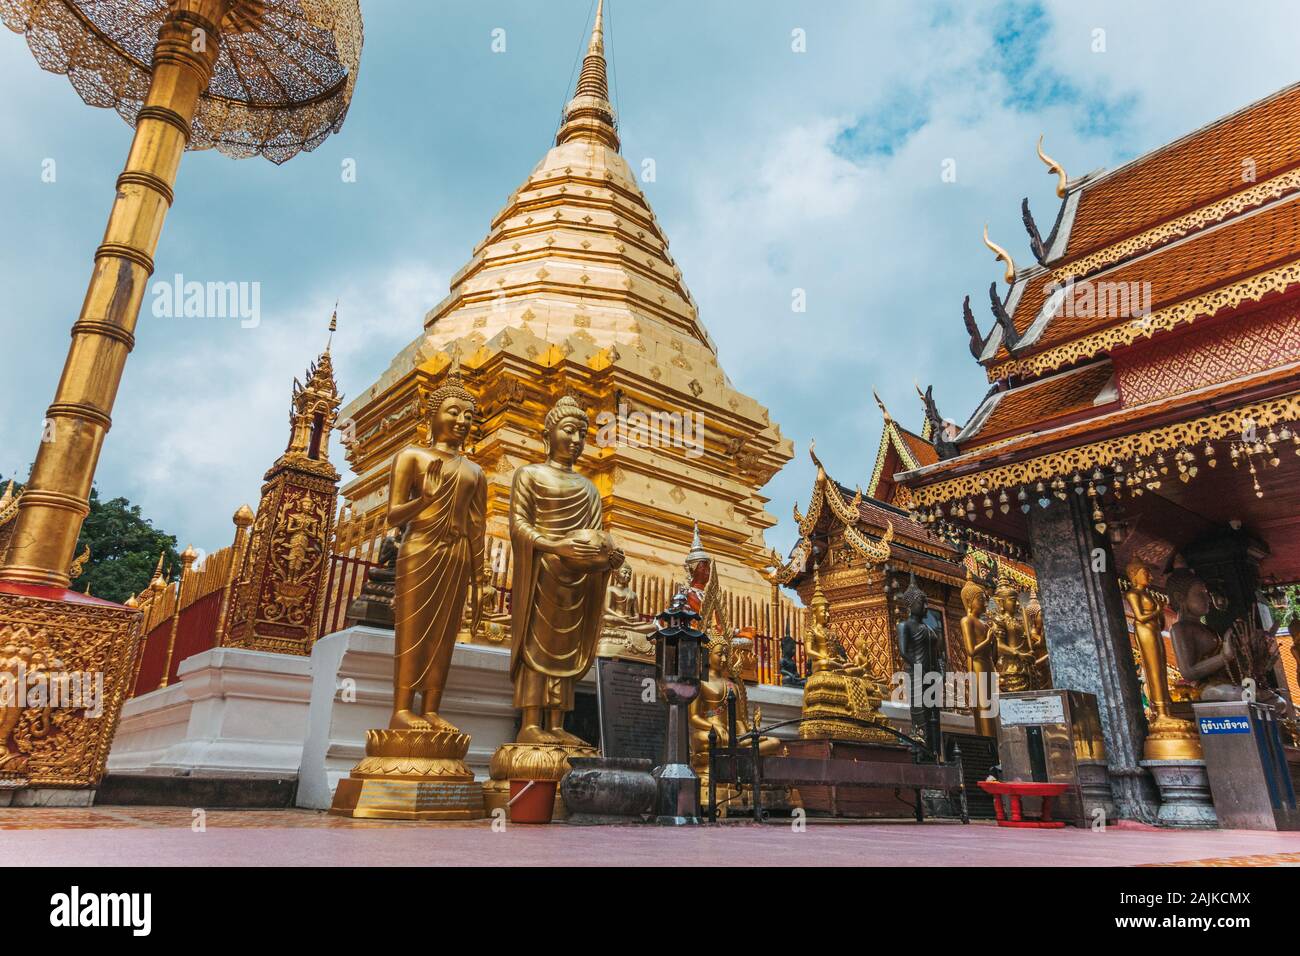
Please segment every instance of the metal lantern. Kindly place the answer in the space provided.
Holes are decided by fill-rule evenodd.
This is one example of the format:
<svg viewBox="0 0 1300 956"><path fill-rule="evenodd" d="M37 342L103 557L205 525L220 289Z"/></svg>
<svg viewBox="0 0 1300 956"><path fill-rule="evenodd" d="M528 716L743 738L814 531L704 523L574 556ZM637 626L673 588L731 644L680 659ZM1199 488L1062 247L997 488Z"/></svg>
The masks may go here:
<svg viewBox="0 0 1300 956"><path fill-rule="evenodd" d="M683 589L674 596L668 608L657 617L658 629L651 637L656 646L656 679L659 690L668 704L668 721L663 764L654 770L657 786L656 823L664 825L687 825L700 823L699 780L689 764L689 705L699 695L701 682L707 677L708 659L703 647L707 637L700 628L701 616L690 607Z"/></svg>

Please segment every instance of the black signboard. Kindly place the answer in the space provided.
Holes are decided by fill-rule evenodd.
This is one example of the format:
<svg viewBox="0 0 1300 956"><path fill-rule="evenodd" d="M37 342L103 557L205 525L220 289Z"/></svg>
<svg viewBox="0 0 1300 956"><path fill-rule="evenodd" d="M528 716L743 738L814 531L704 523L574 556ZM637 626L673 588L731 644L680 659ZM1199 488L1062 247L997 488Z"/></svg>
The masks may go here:
<svg viewBox="0 0 1300 956"><path fill-rule="evenodd" d="M597 698L599 710L602 756L609 758L646 758L656 765L662 762L669 711L655 684L655 666L649 663L610 658L597 658Z"/></svg>

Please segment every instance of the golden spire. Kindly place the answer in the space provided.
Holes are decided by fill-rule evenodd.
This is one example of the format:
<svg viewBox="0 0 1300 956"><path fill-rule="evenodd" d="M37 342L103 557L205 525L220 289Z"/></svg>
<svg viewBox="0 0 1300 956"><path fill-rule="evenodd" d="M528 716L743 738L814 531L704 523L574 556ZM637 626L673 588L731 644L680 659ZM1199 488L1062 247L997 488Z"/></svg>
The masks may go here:
<svg viewBox="0 0 1300 956"><path fill-rule="evenodd" d="M1055 173L1058 177L1056 189L1056 195L1060 198L1065 198L1067 191L1068 177L1065 170L1058 162L1047 155L1043 149L1044 135L1040 135L1037 145L1037 155L1048 168L1048 173Z"/></svg>
<svg viewBox="0 0 1300 956"><path fill-rule="evenodd" d="M557 146L576 139L583 139L604 144L616 151L619 147L615 116L609 97L604 41L603 0L599 0L587 51L573 97L565 107L563 124L555 139Z"/></svg>
<svg viewBox="0 0 1300 956"><path fill-rule="evenodd" d="M13 494L14 480L11 478L8 483L2 496L0 494L0 508L2 508L10 503L13 499Z"/></svg>
<svg viewBox="0 0 1300 956"><path fill-rule="evenodd" d="M332 343L332 338L337 329L337 318L338 300L336 299L335 306L328 326L329 336L327 340L327 345L324 353L328 356Z"/></svg>
<svg viewBox="0 0 1300 956"><path fill-rule="evenodd" d="M1016 271L1014 262L1009 252L989 239L987 223L983 231L983 242L990 250L994 252L997 259L1005 263L1004 279L1008 285L1014 283Z"/></svg>

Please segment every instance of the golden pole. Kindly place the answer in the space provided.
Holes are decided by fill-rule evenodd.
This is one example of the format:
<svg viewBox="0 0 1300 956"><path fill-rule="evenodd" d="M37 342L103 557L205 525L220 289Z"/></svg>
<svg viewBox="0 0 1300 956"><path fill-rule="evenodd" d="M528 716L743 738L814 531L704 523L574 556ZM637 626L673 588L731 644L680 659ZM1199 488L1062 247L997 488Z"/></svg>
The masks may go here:
<svg viewBox="0 0 1300 956"><path fill-rule="evenodd" d="M67 588L69 567L88 504L93 477L126 359L134 344L134 332L166 212L173 199L173 185L201 94L208 88L219 47L219 26L233 0L169 0L169 12L156 43L150 89L136 120L136 130L101 244L96 251L93 271L55 396L47 412L47 423L15 523L9 553L0 572L0 580Z"/></svg>

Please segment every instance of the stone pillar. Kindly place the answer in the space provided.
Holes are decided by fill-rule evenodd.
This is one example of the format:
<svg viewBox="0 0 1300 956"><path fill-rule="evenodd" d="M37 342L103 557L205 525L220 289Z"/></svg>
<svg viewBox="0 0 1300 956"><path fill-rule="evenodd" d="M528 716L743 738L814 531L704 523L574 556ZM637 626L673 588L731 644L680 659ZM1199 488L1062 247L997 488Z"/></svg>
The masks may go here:
<svg viewBox="0 0 1300 956"><path fill-rule="evenodd" d="M1097 698L1115 803L1120 817L1155 823L1159 802L1153 780L1139 765L1147 731L1113 554L1106 536L1095 534L1082 496L1071 495L1065 503L1054 501L1046 510L1035 507L1030 516L1030 537L1042 604L1049 656L1055 687L1093 693Z"/></svg>

